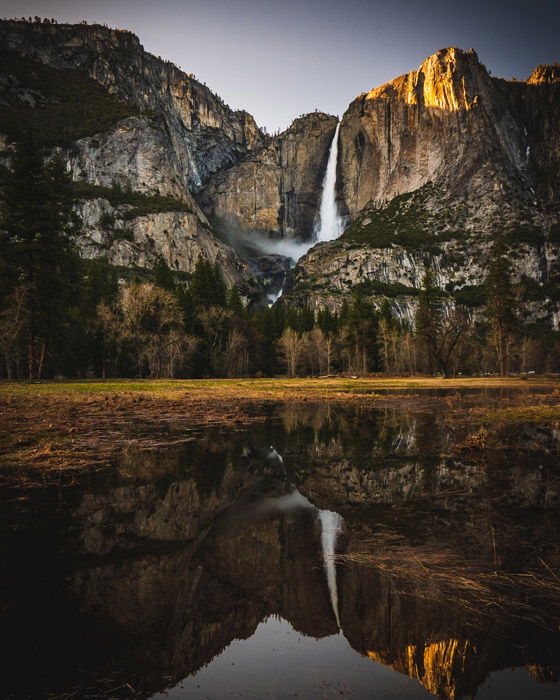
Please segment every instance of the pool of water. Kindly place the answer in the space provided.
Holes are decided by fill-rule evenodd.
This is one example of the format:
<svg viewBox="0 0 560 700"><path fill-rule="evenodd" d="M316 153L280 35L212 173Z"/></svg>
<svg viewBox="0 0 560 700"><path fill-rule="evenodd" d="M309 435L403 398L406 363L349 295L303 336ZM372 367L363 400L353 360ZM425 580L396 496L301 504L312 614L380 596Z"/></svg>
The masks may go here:
<svg viewBox="0 0 560 700"><path fill-rule="evenodd" d="M131 434L150 430L159 436L157 449L145 449L132 445L117 455L111 468L77 477L73 483L26 489L5 475L2 488L0 591L3 671L0 689L6 698L119 698L336 697L413 699L425 697L503 699L560 697L560 585L555 585L560 554L560 502L559 437L554 429L526 424L502 431L501 448L482 455L457 449L466 427L451 419L449 401L435 402L418 410L413 403L380 409L324 405L280 407L264 424L236 430L224 427L198 431L190 442L178 443L182 428L171 423L131 427Z"/></svg>

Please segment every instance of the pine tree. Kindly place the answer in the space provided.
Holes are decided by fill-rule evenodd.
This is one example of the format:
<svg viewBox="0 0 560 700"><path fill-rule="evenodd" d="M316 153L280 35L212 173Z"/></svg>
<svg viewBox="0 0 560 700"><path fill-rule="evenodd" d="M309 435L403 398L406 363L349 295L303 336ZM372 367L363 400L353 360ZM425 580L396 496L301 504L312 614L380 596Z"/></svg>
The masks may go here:
<svg viewBox="0 0 560 700"><path fill-rule="evenodd" d="M377 315L370 301L366 299L359 289L353 291L351 304L343 304L341 312L341 334L342 354L346 359L347 370L365 374L378 364L377 349L377 330L378 322Z"/></svg>
<svg viewBox="0 0 560 700"><path fill-rule="evenodd" d="M170 291L175 291L176 285L173 273L161 255L154 267L154 281L157 287Z"/></svg>
<svg viewBox="0 0 560 700"><path fill-rule="evenodd" d="M214 306L225 307L227 302L227 288L220 270L217 263L213 264L208 261L201 256L199 256L193 272L192 279L189 288L196 305L206 307Z"/></svg>
<svg viewBox="0 0 560 700"><path fill-rule="evenodd" d="M27 355L28 377L39 378L45 371L48 362L51 375L58 369L56 361L67 338L77 283L77 258L70 238L72 217L72 184L61 160L55 157L45 164L40 151L29 139L18 144L13 157L12 168L2 172L0 180L2 199L0 230L0 254L2 261L2 281L0 295L5 296L21 285L27 289Z"/></svg>
<svg viewBox="0 0 560 700"><path fill-rule="evenodd" d="M423 340L427 348L429 365L432 373L437 368L445 378L451 376L455 373L454 359L460 340L470 326L469 317L465 310L459 307L453 309L449 303L445 309L445 295L435 284L434 277L431 270L427 269L424 276L415 317L416 334Z"/></svg>
<svg viewBox="0 0 560 700"><path fill-rule="evenodd" d="M485 282L487 303L486 308L486 314L490 323L492 340L494 347L500 376L507 376L509 369L509 348L512 335L517 323L515 311L516 301L511 279L511 264L508 258L508 250L503 235L496 235L489 255L488 270Z"/></svg>
<svg viewBox="0 0 560 700"><path fill-rule="evenodd" d="M430 268L426 268L422 282L422 288L418 297L418 303L415 316L415 326L417 335L423 340L427 348L428 358L431 373L434 373L437 362L438 347L443 317L443 299L441 291L435 284L433 273Z"/></svg>
<svg viewBox="0 0 560 700"><path fill-rule="evenodd" d="M236 316L240 318L245 315L245 308L237 287L233 285L228 292L227 307Z"/></svg>

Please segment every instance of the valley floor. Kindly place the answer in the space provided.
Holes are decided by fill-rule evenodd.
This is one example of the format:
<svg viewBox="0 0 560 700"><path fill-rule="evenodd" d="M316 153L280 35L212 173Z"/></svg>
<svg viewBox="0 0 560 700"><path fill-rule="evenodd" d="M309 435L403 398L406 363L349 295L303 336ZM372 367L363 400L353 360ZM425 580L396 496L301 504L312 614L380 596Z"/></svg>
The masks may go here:
<svg viewBox="0 0 560 700"><path fill-rule="evenodd" d="M381 377L352 379L338 378L307 379L269 378L265 379L54 381L0 383L0 465L3 478L11 479L16 473L34 483L54 476L68 478L77 470L103 468L118 452L131 447L156 448L159 439L178 443L196 439L197 430L212 425L234 428L265 421L282 405L328 404L334 412L341 404L354 403L388 410L399 407L414 411L432 403L446 405L446 420L462 425L462 444L457 443L457 449L485 449L492 444L491 432L511 423L555 423L560 420L560 379L536 377L527 378L385 378ZM148 426L167 425L170 433L160 438Z"/></svg>

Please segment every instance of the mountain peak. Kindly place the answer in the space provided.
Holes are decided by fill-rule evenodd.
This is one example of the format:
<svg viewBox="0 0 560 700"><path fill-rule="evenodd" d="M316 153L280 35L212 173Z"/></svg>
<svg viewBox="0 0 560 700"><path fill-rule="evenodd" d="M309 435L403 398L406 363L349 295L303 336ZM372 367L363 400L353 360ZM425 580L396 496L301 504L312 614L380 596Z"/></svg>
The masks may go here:
<svg viewBox="0 0 560 700"><path fill-rule="evenodd" d="M560 82L560 66L557 62L552 64L541 64L536 67L527 81L529 84L552 83L556 83Z"/></svg>
<svg viewBox="0 0 560 700"><path fill-rule="evenodd" d="M403 75L367 93L366 100L392 96L399 93L405 103L449 111L468 110L477 102L478 97L489 77L486 68L480 63L476 52L472 49L466 51L456 47L449 47L440 50L424 60L417 70Z"/></svg>

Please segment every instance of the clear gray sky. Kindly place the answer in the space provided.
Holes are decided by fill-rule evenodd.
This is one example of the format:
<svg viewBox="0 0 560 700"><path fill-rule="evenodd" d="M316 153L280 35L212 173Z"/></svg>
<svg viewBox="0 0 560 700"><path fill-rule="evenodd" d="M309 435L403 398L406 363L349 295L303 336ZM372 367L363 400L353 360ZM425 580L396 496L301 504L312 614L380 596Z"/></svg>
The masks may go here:
<svg viewBox="0 0 560 700"><path fill-rule="evenodd" d="M560 0L509 1L375 0L0 0L0 17L53 16L59 21L75 22L84 19L134 31L146 49L176 63L187 72L193 72L232 107L249 110L260 125L273 130L287 127L293 118L316 109L341 116L353 97L418 66L422 60L444 46L473 47L494 76L526 78L536 64L560 60Z"/></svg>

